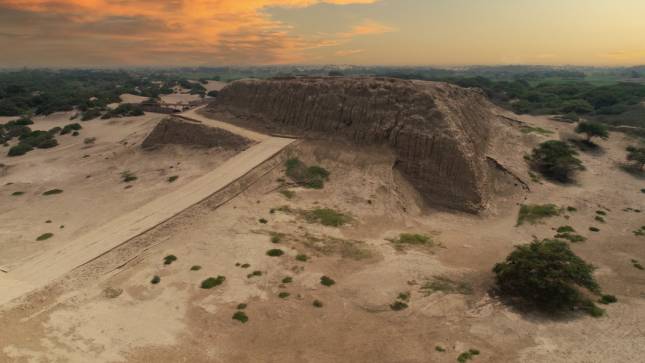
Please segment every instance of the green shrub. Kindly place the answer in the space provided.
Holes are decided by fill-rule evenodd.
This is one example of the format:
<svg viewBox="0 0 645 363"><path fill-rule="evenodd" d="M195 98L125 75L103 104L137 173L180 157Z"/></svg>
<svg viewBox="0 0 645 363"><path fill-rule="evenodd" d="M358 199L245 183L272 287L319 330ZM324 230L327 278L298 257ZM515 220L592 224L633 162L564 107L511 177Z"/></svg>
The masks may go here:
<svg viewBox="0 0 645 363"><path fill-rule="evenodd" d="M617 302L617 298L613 295L611 295L603 294L600 299L599 302L599 303L607 305L608 304L616 303Z"/></svg>
<svg viewBox="0 0 645 363"><path fill-rule="evenodd" d="M604 216L608 215L607 214L605 211L601 210L598 210L597 209L596 214Z"/></svg>
<svg viewBox="0 0 645 363"><path fill-rule="evenodd" d="M271 249L266 252L266 255L273 257L278 257L283 255L285 253L280 249Z"/></svg>
<svg viewBox="0 0 645 363"><path fill-rule="evenodd" d="M323 307L323 303L319 300L314 300L312 304L313 306L317 308L321 308Z"/></svg>
<svg viewBox="0 0 645 363"><path fill-rule="evenodd" d="M327 208L319 208L312 210L303 212L306 220L310 223L319 223L326 226L339 227L350 222L352 219L350 216L334 210Z"/></svg>
<svg viewBox="0 0 645 363"><path fill-rule="evenodd" d="M397 301L392 304L390 304L390 306L391 310L396 311L398 311L406 309L409 306L405 303L400 301Z"/></svg>
<svg viewBox="0 0 645 363"><path fill-rule="evenodd" d="M545 176L552 179L563 182L569 182L573 173L580 170L585 170L582 162L576 157L578 154L570 145L562 141L550 140L539 145L534 149L530 159L533 167Z"/></svg>
<svg viewBox="0 0 645 363"><path fill-rule="evenodd" d="M208 278L203 281L202 281L201 285L200 285L202 289L210 289L216 287L220 285L225 281L225 277L220 275L215 278L213 277Z"/></svg>
<svg viewBox="0 0 645 363"><path fill-rule="evenodd" d="M238 304L237 308L238 310L242 310L246 309L247 305L248 304L243 303L239 303L241 304Z"/></svg>
<svg viewBox="0 0 645 363"><path fill-rule="evenodd" d="M33 150L33 147L27 144L21 143L10 148L7 155L10 157L20 156L25 154L28 152Z"/></svg>
<svg viewBox="0 0 645 363"><path fill-rule="evenodd" d="M256 270L251 273L247 275L247 278L258 277L263 275L262 271Z"/></svg>
<svg viewBox="0 0 645 363"><path fill-rule="evenodd" d="M170 183L172 183L176 181L179 177L180 176L175 175L173 176L171 176L166 180Z"/></svg>
<svg viewBox="0 0 645 363"><path fill-rule="evenodd" d="M263 224L267 224L268 222L265 218L261 218L257 221L259 221L259 223Z"/></svg>
<svg viewBox="0 0 645 363"><path fill-rule="evenodd" d="M627 148L628 155L627 153L627 160L635 162L635 167L642 171L645 166L645 147L637 147L631 146Z"/></svg>
<svg viewBox="0 0 645 363"><path fill-rule="evenodd" d="M41 235L35 240L39 241L43 241L48 239L54 236L54 234L52 233L45 233Z"/></svg>
<svg viewBox="0 0 645 363"><path fill-rule="evenodd" d="M320 283L325 286L329 287L335 284L335 281L329 277L327 276L322 276L320 279Z"/></svg>
<svg viewBox="0 0 645 363"><path fill-rule="evenodd" d="M101 116L102 114L101 110L99 109L91 108L93 109L88 109L82 113L81 121L89 121L97 118Z"/></svg>
<svg viewBox="0 0 645 363"><path fill-rule="evenodd" d="M600 230L599 228L595 227L591 226L593 227L589 227L589 230L593 232L599 232Z"/></svg>
<svg viewBox="0 0 645 363"><path fill-rule="evenodd" d="M440 346L435 346L435 351L440 352L446 352L446 349Z"/></svg>
<svg viewBox="0 0 645 363"><path fill-rule="evenodd" d="M325 169L319 166L312 166L308 167L297 158L293 158L286 161L286 174L296 183L306 188L317 189L322 189L324 186L324 182L328 180L330 173Z"/></svg>
<svg viewBox="0 0 645 363"><path fill-rule="evenodd" d="M281 282L287 284L285 283L289 283L293 282L293 278L291 277L286 277L284 278L283 278Z"/></svg>
<svg viewBox="0 0 645 363"><path fill-rule="evenodd" d="M232 317L233 321L234 320L240 321L242 323L246 323L249 319L247 315L242 311L236 311Z"/></svg>
<svg viewBox="0 0 645 363"><path fill-rule="evenodd" d="M295 192L288 190L281 190L280 193L288 199L292 199L295 195Z"/></svg>
<svg viewBox="0 0 645 363"><path fill-rule="evenodd" d="M521 204L516 225L519 226L525 222L529 222L531 224L535 224L539 221L544 218L556 216L560 215L562 209L553 204L536 205L529 205Z"/></svg>
<svg viewBox="0 0 645 363"><path fill-rule="evenodd" d="M279 298L284 299L285 299L290 296L290 293L286 292L280 292L278 295Z"/></svg>
<svg viewBox="0 0 645 363"><path fill-rule="evenodd" d="M195 265L191 267L190 270L191 271L197 271L201 270L202 267L198 265Z"/></svg>
<svg viewBox="0 0 645 363"><path fill-rule="evenodd" d="M397 239L390 239L389 241L391 242L398 248L408 245L411 246L423 246L430 247L434 246L434 242L430 236L419 234L405 233L401 233Z"/></svg>
<svg viewBox="0 0 645 363"><path fill-rule="evenodd" d="M299 254L294 258L297 260L301 262L306 262L308 260L308 256L304 254Z"/></svg>
<svg viewBox="0 0 645 363"><path fill-rule="evenodd" d="M83 128L82 127L79 123L72 123L64 126L60 132L60 135L63 135L71 133L74 131L77 131Z"/></svg>
<svg viewBox="0 0 645 363"><path fill-rule="evenodd" d="M504 262L496 264L493 269L496 276L496 283L501 293L519 300L533 304L539 308L550 311L560 311L569 310L593 302L587 302L577 288L585 288L594 293L598 293L600 289L593 276L594 267L583 260L572 252L568 244L559 240L546 240L534 241L527 245L517 246Z"/></svg>
<svg viewBox="0 0 645 363"><path fill-rule="evenodd" d="M594 122L580 122L577 126L575 130L576 133L583 133L587 135L587 142L591 142L592 137L599 137L606 140L609 136L608 129L606 125Z"/></svg>
<svg viewBox="0 0 645 363"><path fill-rule="evenodd" d="M151 280L151 284L157 284L161 281L160 277L155 275Z"/></svg>
<svg viewBox="0 0 645 363"><path fill-rule="evenodd" d="M273 232L272 234L271 232L271 242L276 244L281 242L283 236L282 234Z"/></svg>
<svg viewBox="0 0 645 363"><path fill-rule="evenodd" d="M568 212L576 212L577 210L577 208L570 206L568 206L567 209Z"/></svg>
<svg viewBox="0 0 645 363"><path fill-rule="evenodd" d="M599 222L604 223L605 223L605 219L602 217L598 215L594 217L594 219Z"/></svg>
<svg viewBox="0 0 645 363"><path fill-rule="evenodd" d="M53 190L49 190L43 193L42 195L47 196L59 194L63 193L63 190L59 189L51 189Z"/></svg>
<svg viewBox="0 0 645 363"><path fill-rule="evenodd" d="M468 351L464 352L463 352L458 356L457 361L460 363L464 363L472 359L481 353L478 350L474 349L469 349Z"/></svg>
<svg viewBox="0 0 645 363"><path fill-rule="evenodd" d="M25 194L26 193L21 191L18 191L14 192L10 195L15 196L21 196Z"/></svg>
<svg viewBox="0 0 645 363"><path fill-rule="evenodd" d="M169 255L165 257L164 258L164 263L165 265L169 265L173 263L173 262L177 260L177 257L174 255Z"/></svg>
<svg viewBox="0 0 645 363"><path fill-rule="evenodd" d="M568 226L562 226L557 229L557 232L560 233L574 233L575 231L576 230L572 227L567 225Z"/></svg>

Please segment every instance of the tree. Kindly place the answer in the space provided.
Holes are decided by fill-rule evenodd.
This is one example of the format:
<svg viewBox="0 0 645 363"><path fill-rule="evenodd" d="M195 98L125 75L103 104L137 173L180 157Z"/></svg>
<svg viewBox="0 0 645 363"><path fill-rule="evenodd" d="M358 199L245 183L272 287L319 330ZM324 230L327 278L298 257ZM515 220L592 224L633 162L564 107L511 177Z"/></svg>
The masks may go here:
<svg viewBox="0 0 645 363"><path fill-rule="evenodd" d="M608 130L606 126L602 124L594 122L580 122L577 126L575 130L576 133L583 133L587 135L587 142L591 142L592 137L599 137L606 140L609 136Z"/></svg>
<svg viewBox="0 0 645 363"><path fill-rule="evenodd" d="M594 314L598 313L598 308L580 293L579 288L584 288L593 293L600 294L600 288L593 276L594 266L590 265L573 253L566 242L555 239L551 240L547 239L540 241L536 240L527 245L517 246L514 251L510 253L504 261L495 265L493 271L496 276L496 283L501 293L531 304L543 310L552 311L570 310L577 307L585 309Z"/></svg>
<svg viewBox="0 0 645 363"><path fill-rule="evenodd" d="M640 171L644 171L643 170L645 166L645 147L637 147L631 146L627 148L628 153L627 156L627 160L632 161L634 161L639 168Z"/></svg>
<svg viewBox="0 0 645 363"><path fill-rule="evenodd" d="M542 143L534 149L530 159L536 169L544 175L559 181L566 182L570 180L572 173L579 170L585 170L581 160L576 157L578 154L570 145L564 142L555 140L551 140Z"/></svg>

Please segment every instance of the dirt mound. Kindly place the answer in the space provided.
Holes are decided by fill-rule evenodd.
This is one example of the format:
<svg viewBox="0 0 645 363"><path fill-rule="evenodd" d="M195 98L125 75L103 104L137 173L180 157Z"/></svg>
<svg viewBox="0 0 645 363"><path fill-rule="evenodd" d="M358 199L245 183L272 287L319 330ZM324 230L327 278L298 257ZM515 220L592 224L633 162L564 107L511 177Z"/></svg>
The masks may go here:
<svg viewBox="0 0 645 363"><path fill-rule="evenodd" d="M142 147L148 149L169 144L195 146L208 147L206 148L221 147L230 150L242 151L252 144L250 140L222 129L210 127L194 122L187 121L176 117L171 117L162 120L143 141Z"/></svg>
<svg viewBox="0 0 645 363"><path fill-rule="evenodd" d="M394 149L397 157L394 165L431 204L473 212L483 209L491 193L490 180L492 173L486 159L486 153L490 143L492 124L498 120L491 110L491 105L482 93L443 83L366 77L354 78L312 78L306 77L265 80L244 80L235 82L222 90L218 98L209 108L211 112L231 114L239 119L260 122L271 131L321 137L345 137L357 144L385 143Z"/></svg>

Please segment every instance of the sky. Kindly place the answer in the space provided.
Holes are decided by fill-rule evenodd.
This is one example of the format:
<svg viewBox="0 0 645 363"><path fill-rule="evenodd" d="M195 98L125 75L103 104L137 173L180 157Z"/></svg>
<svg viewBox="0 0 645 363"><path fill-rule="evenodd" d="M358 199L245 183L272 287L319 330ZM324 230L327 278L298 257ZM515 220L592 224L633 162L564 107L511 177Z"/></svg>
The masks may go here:
<svg viewBox="0 0 645 363"><path fill-rule="evenodd" d="M0 67L31 67L198 66L292 64L424 65L444 66L516 64L569 65L645 65L645 0L0 0Z"/></svg>

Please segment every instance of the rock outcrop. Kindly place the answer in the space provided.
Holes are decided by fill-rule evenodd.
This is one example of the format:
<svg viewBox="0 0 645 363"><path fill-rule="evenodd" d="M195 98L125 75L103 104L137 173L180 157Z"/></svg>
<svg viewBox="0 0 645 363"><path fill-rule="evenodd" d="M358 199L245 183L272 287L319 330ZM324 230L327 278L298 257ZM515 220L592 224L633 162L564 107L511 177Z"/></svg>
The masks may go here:
<svg viewBox="0 0 645 363"><path fill-rule="evenodd" d="M489 168L486 158L491 129L490 124L495 119L488 101L481 92L443 83L367 77L321 77L315 78L299 77L264 80L244 80L235 82L222 90L217 99L210 107L214 112L227 112L239 118L264 123L277 132L332 138L344 137L358 144L387 143L395 150L397 157L396 167L431 204L472 212L476 212L484 208L490 193L488 186Z"/></svg>
<svg viewBox="0 0 645 363"><path fill-rule="evenodd" d="M168 144L192 146L212 148L219 147L231 150L243 150L250 146L251 141L245 138L222 129L209 127L199 123L187 121L176 117L170 117L160 121L142 143L143 149L149 149Z"/></svg>

